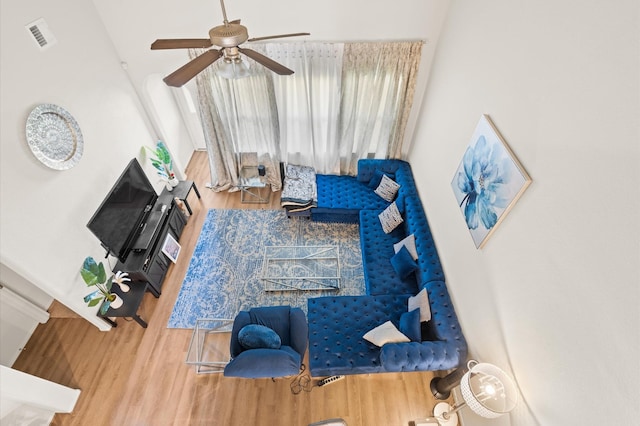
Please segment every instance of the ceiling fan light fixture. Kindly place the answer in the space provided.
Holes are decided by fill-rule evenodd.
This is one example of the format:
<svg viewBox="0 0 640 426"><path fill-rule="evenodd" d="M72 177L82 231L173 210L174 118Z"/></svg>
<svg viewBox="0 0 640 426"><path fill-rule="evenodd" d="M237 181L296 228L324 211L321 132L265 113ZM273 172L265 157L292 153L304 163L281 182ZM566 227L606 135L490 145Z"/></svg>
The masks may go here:
<svg viewBox="0 0 640 426"><path fill-rule="evenodd" d="M180 87L212 64L220 59L216 72L224 78L233 79L243 78L251 75L248 61L243 61L240 55L245 55L253 61L279 75L292 75L294 71L254 50L239 46L248 41L259 41L287 37L294 37L308 35L310 33L292 33L248 39L248 29L240 23L240 18L229 22L225 9L224 0L219 0L223 14L223 25L219 25L210 29L208 38L158 39L151 44L151 50L199 48L204 49L213 47L190 61L163 79L166 84L173 87Z"/></svg>
<svg viewBox="0 0 640 426"><path fill-rule="evenodd" d="M245 61L243 61L240 57L230 58L225 57L222 61L219 62L218 73L221 77L228 79L238 79L247 77L251 75L249 64Z"/></svg>

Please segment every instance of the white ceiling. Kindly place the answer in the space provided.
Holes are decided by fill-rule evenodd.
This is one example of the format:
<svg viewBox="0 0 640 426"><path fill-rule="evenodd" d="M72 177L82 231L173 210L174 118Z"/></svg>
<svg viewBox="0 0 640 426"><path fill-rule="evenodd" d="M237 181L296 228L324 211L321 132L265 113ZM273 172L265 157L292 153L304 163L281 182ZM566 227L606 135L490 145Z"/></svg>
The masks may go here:
<svg viewBox="0 0 640 426"><path fill-rule="evenodd" d="M303 39L312 41L407 40L421 39L428 42L425 48L426 56L431 57L449 4L449 0L358 0L354 1L332 0L319 1L297 0L227 0L225 4L229 20L242 19L242 24L248 27L250 37L308 31L312 35ZM185 50L165 51L150 51L150 45L156 38L206 38L210 28L221 24L223 20L219 0L93 0L120 59L128 64L129 75L138 85L147 76L154 73L169 74L188 60Z"/></svg>

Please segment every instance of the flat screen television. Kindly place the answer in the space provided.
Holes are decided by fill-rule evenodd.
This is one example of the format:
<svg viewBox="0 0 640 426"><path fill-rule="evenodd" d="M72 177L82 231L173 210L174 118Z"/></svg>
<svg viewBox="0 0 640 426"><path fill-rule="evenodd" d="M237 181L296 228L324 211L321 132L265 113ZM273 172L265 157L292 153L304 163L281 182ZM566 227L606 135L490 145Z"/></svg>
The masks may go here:
<svg viewBox="0 0 640 426"><path fill-rule="evenodd" d="M138 161L134 158L127 166L87 224L89 229L99 240L110 255L118 258L121 262L125 262L130 249L144 226L144 221L153 207L158 196L155 190Z"/></svg>

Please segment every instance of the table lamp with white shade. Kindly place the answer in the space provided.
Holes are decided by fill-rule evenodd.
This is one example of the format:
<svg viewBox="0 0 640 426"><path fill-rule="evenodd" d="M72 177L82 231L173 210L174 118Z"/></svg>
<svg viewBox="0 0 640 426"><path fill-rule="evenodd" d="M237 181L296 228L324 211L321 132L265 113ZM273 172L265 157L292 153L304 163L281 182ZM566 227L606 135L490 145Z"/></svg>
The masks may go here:
<svg viewBox="0 0 640 426"><path fill-rule="evenodd" d="M479 363L474 360L470 360L467 365L468 369L460 381L461 392L464 401L454 407L445 402L438 403L434 409L434 415L440 426L454 426L458 424L457 412L465 406L469 407L473 412L484 418L496 418L511 411L516 406L518 399L518 390L512 379L501 369L489 363Z"/></svg>

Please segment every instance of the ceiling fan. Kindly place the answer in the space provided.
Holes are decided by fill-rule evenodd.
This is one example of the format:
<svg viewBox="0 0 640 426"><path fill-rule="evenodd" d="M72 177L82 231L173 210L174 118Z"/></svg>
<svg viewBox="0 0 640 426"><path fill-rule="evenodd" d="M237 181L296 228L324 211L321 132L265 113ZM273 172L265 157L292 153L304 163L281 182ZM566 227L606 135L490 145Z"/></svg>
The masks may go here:
<svg viewBox="0 0 640 426"><path fill-rule="evenodd" d="M220 49L213 48L200 55L166 77L162 80L169 86L178 87L182 86L221 57L227 65L238 66L243 64L240 54L244 54L279 75L291 75L293 71L273 60L251 49L239 47L242 43L279 38L310 35L309 33L295 33L253 38L249 39L247 28L240 24L240 20L228 21L224 1L220 0L224 20L223 24L212 28L209 32L209 38L197 39L159 39L152 43L151 50L193 48L206 48L217 45ZM247 72L248 68L244 65Z"/></svg>

